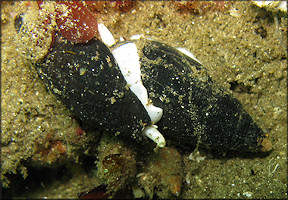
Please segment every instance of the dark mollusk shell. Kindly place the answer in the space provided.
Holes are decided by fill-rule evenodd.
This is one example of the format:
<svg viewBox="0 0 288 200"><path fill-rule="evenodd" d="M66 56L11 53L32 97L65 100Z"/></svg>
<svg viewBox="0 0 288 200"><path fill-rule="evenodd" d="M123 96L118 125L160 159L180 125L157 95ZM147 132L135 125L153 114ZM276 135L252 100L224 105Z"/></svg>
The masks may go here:
<svg viewBox="0 0 288 200"><path fill-rule="evenodd" d="M198 143L203 146L224 150L251 151L256 151L264 147L260 145L268 145L262 140L267 140L265 135L244 109L239 101L231 96L212 81L204 67L192 58L185 55L176 49L168 45L153 41L147 41L142 50L142 55L140 56L141 70L144 75L142 80L149 93L154 95L149 95L154 105L163 108L163 117L157 124L159 131L163 134L166 139L168 138L176 144L181 145L185 144L194 145Z"/></svg>
<svg viewBox="0 0 288 200"><path fill-rule="evenodd" d="M48 86L81 121L83 129L90 130L96 129L102 131L108 131L112 133L124 133L130 137L142 138L140 134L144 123L149 124L150 119L141 103L135 95L129 90L119 68L116 63L114 58L109 49L99 40L91 40L87 43L79 44L73 44L57 34L55 39L55 43L51 52L44 58L44 62L38 62L37 67L40 77L45 80Z"/></svg>

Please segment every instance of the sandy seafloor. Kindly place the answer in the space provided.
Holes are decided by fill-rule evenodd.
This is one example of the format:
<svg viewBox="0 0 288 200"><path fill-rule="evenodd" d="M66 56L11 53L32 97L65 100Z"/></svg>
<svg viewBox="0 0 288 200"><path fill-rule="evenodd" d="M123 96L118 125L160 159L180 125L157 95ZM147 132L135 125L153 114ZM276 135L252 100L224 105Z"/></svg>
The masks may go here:
<svg viewBox="0 0 288 200"><path fill-rule="evenodd" d="M198 162L188 159L190 152L182 152L184 163L182 186L180 198L287 198L287 192L287 55L285 51L287 47L287 16L256 7L250 2L233 2L230 8L224 11L208 11L201 14L195 14L188 12L179 12L171 2L137 2L133 9L125 13L110 10L107 14L99 16L117 39L123 35L126 39L135 34L141 34L177 47L184 47L193 53L209 71L212 79L231 92L243 105L246 110L262 129L268 133L274 148L268 156L239 156L227 155L220 158L207 155L205 160ZM70 143L73 138L69 140L73 127L77 126L71 115L52 94L48 93L40 79L35 76L30 67L23 62L21 53L17 48L17 42L13 23L15 15L22 12L23 4L19 2L1 2L1 108L1 140L2 144L1 153L1 177L3 186L7 187L10 181L10 189L4 188L3 192L5 198L77 198L77 193L99 185L99 179L95 176L88 175L81 164L74 164L77 160L76 156L82 156L89 151L89 142L79 146L67 146L68 169L59 176L60 166L57 162L62 162L59 157L55 158L39 158L39 152L34 152L38 145L44 143L47 137L53 137L57 140L67 139ZM39 175L35 175L38 171L29 171L27 166L32 166L36 169L46 168L53 169L41 175L42 179L38 181ZM37 184L23 181L22 175L33 182L33 177L37 177Z"/></svg>

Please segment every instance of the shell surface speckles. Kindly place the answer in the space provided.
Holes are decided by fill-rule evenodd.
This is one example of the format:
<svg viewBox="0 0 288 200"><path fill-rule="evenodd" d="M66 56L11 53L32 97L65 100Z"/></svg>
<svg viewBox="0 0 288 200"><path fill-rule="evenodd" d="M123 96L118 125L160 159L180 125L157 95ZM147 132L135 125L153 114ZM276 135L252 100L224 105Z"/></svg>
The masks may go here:
<svg viewBox="0 0 288 200"><path fill-rule="evenodd" d="M92 40L85 44L73 44L57 35L56 41L52 51L48 55L43 63L38 63L39 74L46 82L48 87L52 89L64 103L81 121L85 129L95 129L109 131L113 133L126 133L133 137L137 137L143 128L143 124L149 124L150 120L148 115L138 98L126 87L126 83L118 67L112 54L106 46L99 40Z"/></svg>
<svg viewBox="0 0 288 200"><path fill-rule="evenodd" d="M222 89L212 81L206 70L199 62L168 45L159 42L147 40L144 45L138 45L144 48L139 47L142 78L143 83L149 94L154 94L151 99L155 106L163 108L163 118L157 123L158 129L164 136L179 146L186 144L191 145L199 144L210 148L241 150L245 149L254 151L258 150L258 141L266 137L261 129L256 125L248 114L242 107L239 101L229 95Z"/></svg>

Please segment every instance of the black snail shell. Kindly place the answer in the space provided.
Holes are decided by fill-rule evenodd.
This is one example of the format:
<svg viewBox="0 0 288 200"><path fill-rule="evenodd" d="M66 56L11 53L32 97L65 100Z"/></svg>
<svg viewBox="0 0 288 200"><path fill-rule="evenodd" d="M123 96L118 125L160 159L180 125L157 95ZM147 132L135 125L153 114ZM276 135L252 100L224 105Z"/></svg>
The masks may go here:
<svg viewBox="0 0 288 200"><path fill-rule="evenodd" d="M251 151L265 151L270 150L270 142L262 131L243 108L239 101L230 95L212 81L206 70L199 61L188 53L162 43L150 40L131 40L116 44L109 49L101 40L92 40L84 44L74 44L66 40L60 35L56 34L55 43L52 49L45 58L36 64L40 77L45 80L47 85L81 121L83 129L94 130L106 131L126 137L131 137L142 142L143 133L146 137L145 128L154 127L152 132L158 129L161 134L155 135L153 139L160 147L165 145L165 138L167 138L177 146L186 145L199 145L209 148L224 150ZM131 84L127 84L127 78L123 73L120 63L119 58L115 58L114 51L121 47L132 44L136 45L141 67L141 81L146 89L149 100L145 103L133 92ZM160 117L155 121L147 111L147 105L153 105L163 111L163 116L157 111ZM158 140L164 141L160 146Z"/></svg>
<svg viewBox="0 0 288 200"><path fill-rule="evenodd" d="M191 144L196 145L199 141L199 144L210 148L240 150L255 150L265 137L265 135L244 109L238 100L229 95L222 89L212 81L205 68L198 62L174 48L165 44L153 41L147 41L142 51L142 55L140 60L141 68L145 78L142 79L149 93L155 93L150 97L155 105L163 108L163 117L157 124L161 133L167 138L182 144Z"/></svg>
<svg viewBox="0 0 288 200"><path fill-rule="evenodd" d="M84 129L89 130L97 129L101 131L109 131L113 133L118 133L129 134L134 137L139 137L144 124L150 124L150 118L139 100L129 89L125 80L112 54L106 45L99 40L91 40L87 43L79 44L73 44L57 34L52 51L46 57L44 63L38 63L38 70L40 77L46 81L47 85L81 121Z"/></svg>

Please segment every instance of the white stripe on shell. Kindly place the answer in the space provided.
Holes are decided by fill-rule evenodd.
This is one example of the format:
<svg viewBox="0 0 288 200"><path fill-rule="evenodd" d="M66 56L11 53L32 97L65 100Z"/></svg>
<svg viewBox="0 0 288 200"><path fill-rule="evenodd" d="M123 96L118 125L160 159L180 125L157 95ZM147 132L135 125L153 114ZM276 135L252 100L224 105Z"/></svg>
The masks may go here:
<svg viewBox="0 0 288 200"><path fill-rule="evenodd" d="M127 83L130 87L130 90L135 94L142 104L147 112L151 120L152 124L156 123L162 118L163 114L163 109L155 106L149 100L147 91L143 84L141 80L141 72L140 68L141 66L139 60L140 60L139 56L137 52L137 46L133 43L126 43L111 51L118 64L121 72L123 75ZM164 147L166 144L165 138L163 136L157 129L157 125L152 125L144 128L142 131L144 135L154 141L157 145L157 147ZM115 42L114 38L110 31L102 23L98 23L98 29L99 33L102 40L108 47L112 46Z"/></svg>
<svg viewBox="0 0 288 200"><path fill-rule="evenodd" d="M163 110L160 108L153 105L149 102L148 95L147 91L143 84L141 80L140 59L137 52L137 46L133 43L127 43L120 46L113 50L112 51L113 56L114 56L127 83L130 87L130 89L138 98L139 99L146 110L153 124L157 123L161 118L163 114Z"/></svg>
<svg viewBox="0 0 288 200"><path fill-rule="evenodd" d="M143 131L142 132L143 134L152 140L156 143L157 143L157 147L155 148L162 147L160 148L165 147L166 143L165 139L161 133L156 129L159 128L155 125L150 125L152 126L145 127Z"/></svg>
<svg viewBox="0 0 288 200"><path fill-rule="evenodd" d="M180 47L175 48L180 51L189 57L190 57L194 60L198 62L198 63L202 65L201 61L200 61L189 51L184 48Z"/></svg>
<svg viewBox="0 0 288 200"><path fill-rule="evenodd" d="M111 46L115 44L115 40L112 34L104 24L100 23L98 23L98 31L102 40L106 45L110 47Z"/></svg>

